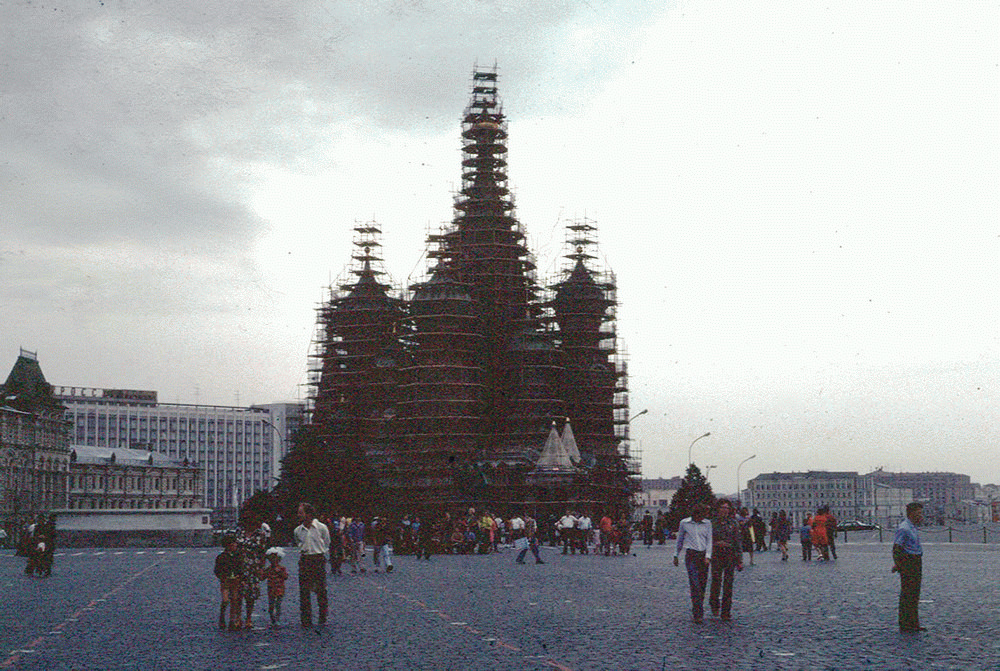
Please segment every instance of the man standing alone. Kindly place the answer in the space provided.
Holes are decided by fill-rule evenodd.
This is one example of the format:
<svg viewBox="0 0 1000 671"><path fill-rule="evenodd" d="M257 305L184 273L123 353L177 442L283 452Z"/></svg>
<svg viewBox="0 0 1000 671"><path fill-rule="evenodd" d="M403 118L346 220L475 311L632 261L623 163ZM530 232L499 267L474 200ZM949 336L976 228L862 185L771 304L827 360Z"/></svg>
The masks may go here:
<svg viewBox="0 0 1000 671"><path fill-rule="evenodd" d="M301 523L294 531L294 538L300 550L299 569L300 613L302 627L307 628L312 626L312 615L311 592L316 591L319 624L324 625L327 619L328 601L326 583L325 554L330 548L330 537L328 527L316 519L314 507L310 504L303 502L298 506L298 516Z"/></svg>
<svg viewBox="0 0 1000 671"><path fill-rule="evenodd" d="M892 571L900 573L901 581L898 619L901 632L917 632L927 630L919 625L918 604L920 596L922 577L922 548L917 527L923 522L923 505L917 502L907 504L906 511L907 519L902 521L895 534L893 548L893 564Z"/></svg>
<svg viewBox="0 0 1000 671"><path fill-rule="evenodd" d="M679 525L676 550L673 560L675 566L679 566L679 553L685 549L685 565L687 570L692 604L693 621L700 624L703 620L704 610L704 596L709 567L711 560L713 543L712 524L705 519L709 509L707 505L701 503L693 505L691 517L683 519Z"/></svg>

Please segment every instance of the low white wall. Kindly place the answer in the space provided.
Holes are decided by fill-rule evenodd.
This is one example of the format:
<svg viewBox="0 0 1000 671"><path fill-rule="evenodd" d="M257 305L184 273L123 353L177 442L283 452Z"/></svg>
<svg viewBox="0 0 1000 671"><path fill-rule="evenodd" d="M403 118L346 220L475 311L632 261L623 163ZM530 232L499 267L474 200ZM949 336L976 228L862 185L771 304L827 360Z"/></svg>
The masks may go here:
<svg viewBox="0 0 1000 671"><path fill-rule="evenodd" d="M211 509L203 509L130 510L132 509L106 510L61 510L53 511L57 517L57 527L59 531L83 530L90 531L127 531L150 530L164 531L181 530L202 530L211 528L209 520Z"/></svg>

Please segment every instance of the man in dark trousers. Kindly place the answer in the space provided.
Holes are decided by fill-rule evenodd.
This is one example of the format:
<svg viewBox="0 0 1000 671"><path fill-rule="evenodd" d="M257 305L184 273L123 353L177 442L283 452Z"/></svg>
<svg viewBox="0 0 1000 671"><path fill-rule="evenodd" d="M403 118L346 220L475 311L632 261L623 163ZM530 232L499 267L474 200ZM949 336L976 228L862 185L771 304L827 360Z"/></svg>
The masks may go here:
<svg viewBox="0 0 1000 671"><path fill-rule="evenodd" d="M311 504L303 502L298 506L298 516L301 523L294 531L294 538L300 550L299 569L300 609L301 624L304 628L312 626L311 592L316 592L317 604L319 612L319 625L326 624L328 612L328 600L326 582L325 556L330 546L330 537L328 527L316 519L315 510Z"/></svg>
<svg viewBox="0 0 1000 671"><path fill-rule="evenodd" d="M648 547L652 546L653 542L654 520L650 512L647 509L641 521L644 545Z"/></svg>
<svg viewBox="0 0 1000 671"><path fill-rule="evenodd" d="M685 552L685 565L687 569L692 606L693 621L700 624L703 620L703 604L708 572L712 558L713 540L711 521L705 519L709 511L708 505L698 502L692 508L691 516L682 520L679 525L676 548L673 559L674 566L679 566L679 556L682 550Z"/></svg>
<svg viewBox="0 0 1000 671"><path fill-rule="evenodd" d="M923 505L917 502L907 504L906 511L907 517L899 526L895 534L893 548L893 563L892 572L900 573L901 583L898 620L901 632L917 632L927 630L919 624L918 605L920 596L922 577L922 548L917 527L923 522Z"/></svg>
<svg viewBox="0 0 1000 671"><path fill-rule="evenodd" d="M727 621L731 619L732 600L734 579L734 570L743 570L742 551L742 531L733 514L734 510L732 503L726 499L720 499L717 503L717 513L712 523L713 553L711 559L711 583L709 601L713 616L720 616L720 620Z"/></svg>

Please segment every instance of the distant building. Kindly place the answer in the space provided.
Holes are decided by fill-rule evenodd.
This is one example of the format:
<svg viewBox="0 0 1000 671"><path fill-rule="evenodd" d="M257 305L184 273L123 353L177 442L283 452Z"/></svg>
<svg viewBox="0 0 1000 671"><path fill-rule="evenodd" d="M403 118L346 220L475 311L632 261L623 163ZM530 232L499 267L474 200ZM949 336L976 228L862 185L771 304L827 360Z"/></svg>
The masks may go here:
<svg viewBox="0 0 1000 671"><path fill-rule="evenodd" d="M975 499L975 489L969 476L950 472L892 473L880 469L868 474L875 482L897 488L903 488L912 490L913 499L924 504L924 516L927 524L942 525L953 523L963 524L970 522L971 513L967 502Z"/></svg>
<svg viewBox="0 0 1000 671"><path fill-rule="evenodd" d="M84 446L73 446L70 455L67 504L66 508L72 510L136 510L203 509L204 473L201 468L187 461L178 461L156 452L123 448L107 448Z"/></svg>
<svg viewBox="0 0 1000 671"><path fill-rule="evenodd" d="M787 512L795 524L801 524L807 515L815 513L820 506L828 505L834 516L841 522L856 520L871 522L877 521L882 526L893 526L902 518L906 503L912 500L912 491L889 487L876 487L874 479L868 476L861 476L856 472L807 471L799 472L762 474L748 482L746 507L757 508L765 515L782 510Z"/></svg>
<svg viewBox="0 0 1000 671"><path fill-rule="evenodd" d="M665 512L669 509L673 496L680 489L683 479L680 475L670 478L663 478L645 479L641 480L642 491L635 493L635 507L638 515L647 510L661 510Z"/></svg>
<svg viewBox="0 0 1000 671"><path fill-rule="evenodd" d="M35 353L22 350L6 381L0 388L0 524L7 528L8 535L15 539L22 525L41 514L66 505L66 482L70 458L68 423L63 418L63 407L53 396L51 386L46 382Z"/></svg>
<svg viewBox="0 0 1000 671"><path fill-rule="evenodd" d="M582 218L567 225L565 259L557 276L540 282L524 228L517 219L507 173L507 120L498 94L496 69L473 71L471 97L462 119L462 184L455 196L453 221L427 237L427 273L401 293L385 282L380 253L382 232L374 222L357 225L351 274L334 288L318 312L318 335L311 365L311 430L336 456L368 464L383 494L377 505L381 510L443 509L485 505L502 512L528 505L558 511L566 507L627 513L638 485L638 453L630 447L626 358L616 329L617 289L614 275L600 260L593 222ZM552 477L537 462L554 422L561 433L571 424L579 454L566 487L552 487Z"/></svg>
<svg viewBox="0 0 1000 671"><path fill-rule="evenodd" d="M995 484L977 485L975 487L975 502L977 506L976 511L979 517L978 521L983 523L992 522L1000 522L1000 485Z"/></svg>
<svg viewBox="0 0 1000 671"><path fill-rule="evenodd" d="M276 404L268 406L239 407L169 403L159 403L156 391L87 388L62 386L54 388L56 396L66 407L65 417L70 421L73 444L81 446L152 451L198 467L204 475L204 504L213 510L213 520L219 526L230 526L235 523L239 505L258 490L268 490L274 485L283 449L287 449L287 437L301 422L292 409L302 404Z"/></svg>
<svg viewBox="0 0 1000 671"><path fill-rule="evenodd" d="M292 439L305 422L306 416L304 403L298 402L294 403L285 403L263 404L251 406L252 409L265 409L271 417L266 423L270 425L278 443L272 451L271 473L276 477L281 474L281 461L287 454L292 444Z"/></svg>
<svg viewBox="0 0 1000 671"><path fill-rule="evenodd" d="M67 506L65 510L57 511L60 545L81 547L161 546L170 545L201 546L210 544L212 539L209 511L203 507L204 471L188 462L171 459L159 453L135 449L74 446L70 454Z"/></svg>

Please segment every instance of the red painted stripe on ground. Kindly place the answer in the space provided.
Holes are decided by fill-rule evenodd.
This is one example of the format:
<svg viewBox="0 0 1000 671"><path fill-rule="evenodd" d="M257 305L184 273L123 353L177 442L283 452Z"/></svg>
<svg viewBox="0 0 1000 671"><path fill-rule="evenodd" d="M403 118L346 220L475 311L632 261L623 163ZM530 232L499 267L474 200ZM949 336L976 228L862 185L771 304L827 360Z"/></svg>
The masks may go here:
<svg viewBox="0 0 1000 671"><path fill-rule="evenodd" d="M82 615L85 610L94 610L93 606L100 601L103 601L120 590L126 587L144 574L157 566L161 561L157 561L127 578L126 580L108 592L68 617L65 621L53 627L51 631L57 631L63 629L68 623L77 619ZM20 656L19 652L15 650L2 662L0 662L0 669L13 668L20 660ZM42 646L47 642L47 635L41 635L28 645L28 649L34 649Z"/></svg>

